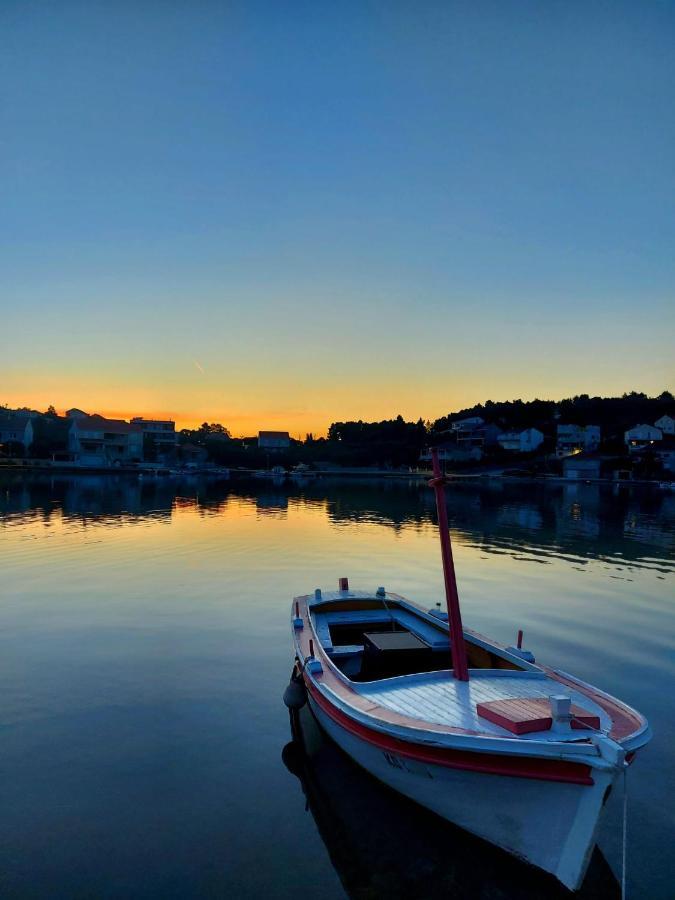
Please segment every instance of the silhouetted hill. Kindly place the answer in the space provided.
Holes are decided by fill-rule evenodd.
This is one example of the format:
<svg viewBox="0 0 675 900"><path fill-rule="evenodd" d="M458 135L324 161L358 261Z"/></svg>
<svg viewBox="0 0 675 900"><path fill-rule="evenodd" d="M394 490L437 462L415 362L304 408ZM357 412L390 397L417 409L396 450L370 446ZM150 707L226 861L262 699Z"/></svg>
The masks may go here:
<svg viewBox="0 0 675 900"><path fill-rule="evenodd" d="M530 401L515 400L502 402L488 401L447 415L433 422L432 431L437 433L448 429L453 421L477 415L507 430L529 427L537 427L545 433L554 431L557 424L599 425L603 430L603 435L617 434L639 423L653 424L657 419L666 414L675 415L675 400L670 392L665 391L653 399L643 393L633 392L610 398L594 397L584 394L558 401L537 399Z"/></svg>

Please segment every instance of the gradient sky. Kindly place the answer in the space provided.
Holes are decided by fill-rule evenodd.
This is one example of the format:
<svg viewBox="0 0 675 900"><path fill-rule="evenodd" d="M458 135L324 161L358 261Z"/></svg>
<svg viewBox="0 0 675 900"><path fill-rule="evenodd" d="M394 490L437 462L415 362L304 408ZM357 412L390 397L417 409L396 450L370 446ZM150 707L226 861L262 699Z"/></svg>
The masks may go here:
<svg viewBox="0 0 675 900"><path fill-rule="evenodd" d="M0 402L44 408L50 403L109 414L171 414L181 425L220 420L238 434L274 427L321 433L333 419L432 418L481 400L661 391L675 386L675 4L666 2L350 3L38 2L4 0L0 7L0 295L2 340Z"/></svg>

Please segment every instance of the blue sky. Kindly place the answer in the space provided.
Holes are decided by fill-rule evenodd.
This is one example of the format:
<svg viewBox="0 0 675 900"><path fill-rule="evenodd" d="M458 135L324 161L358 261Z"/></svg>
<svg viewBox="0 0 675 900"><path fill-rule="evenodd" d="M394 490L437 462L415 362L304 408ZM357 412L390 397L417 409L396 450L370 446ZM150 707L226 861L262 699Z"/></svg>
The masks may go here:
<svg viewBox="0 0 675 900"><path fill-rule="evenodd" d="M310 3L4 3L0 11L0 155L3 213L0 219L0 301L7 334L0 401L125 413L164 412L184 422L217 419L241 432L286 424L293 432L324 429L333 419L434 416L480 400L673 388L675 212L675 5L668 3Z"/></svg>

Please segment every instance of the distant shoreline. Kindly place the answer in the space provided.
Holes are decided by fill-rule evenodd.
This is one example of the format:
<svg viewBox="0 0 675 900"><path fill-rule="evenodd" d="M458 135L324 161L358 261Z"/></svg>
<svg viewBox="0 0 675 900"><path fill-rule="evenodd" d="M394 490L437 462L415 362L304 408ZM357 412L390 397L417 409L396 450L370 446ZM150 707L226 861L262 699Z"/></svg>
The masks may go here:
<svg viewBox="0 0 675 900"><path fill-rule="evenodd" d="M86 476L90 475L139 477L145 475L170 481L188 477L223 477L223 472L218 467L170 472L167 467L147 465L140 467L84 467L66 463L31 460L20 460L13 464L0 464L0 474L58 474L72 476ZM448 473L449 482L482 483L496 480L512 483L589 484L620 486L657 486L663 483L669 483L669 479L633 479L585 478L573 479L555 475L509 475L498 472L490 473L467 473ZM412 471L408 472L382 469L363 468L324 469L310 472L306 475L297 475L291 472L274 477L280 481L328 479L348 479L361 480L369 478L385 480L426 482L431 476L431 471ZM253 478L260 469L229 468L229 477Z"/></svg>

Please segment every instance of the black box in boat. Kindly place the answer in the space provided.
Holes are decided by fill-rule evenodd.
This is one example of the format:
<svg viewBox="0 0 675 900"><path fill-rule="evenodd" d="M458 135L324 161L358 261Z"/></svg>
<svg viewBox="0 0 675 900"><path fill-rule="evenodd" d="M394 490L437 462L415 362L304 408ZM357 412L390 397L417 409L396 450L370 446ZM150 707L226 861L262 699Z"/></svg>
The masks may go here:
<svg viewBox="0 0 675 900"><path fill-rule="evenodd" d="M430 646L409 631L386 631L388 632L363 633L364 649L360 678L364 680L373 680L429 670L433 665L433 652Z"/></svg>

